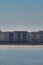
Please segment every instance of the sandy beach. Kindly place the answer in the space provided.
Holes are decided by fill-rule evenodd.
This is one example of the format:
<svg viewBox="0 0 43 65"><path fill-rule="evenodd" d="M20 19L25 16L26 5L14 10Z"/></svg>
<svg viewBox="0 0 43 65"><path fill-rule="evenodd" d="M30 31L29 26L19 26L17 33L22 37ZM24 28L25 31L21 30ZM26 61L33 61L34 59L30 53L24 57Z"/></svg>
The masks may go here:
<svg viewBox="0 0 43 65"><path fill-rule="evenodd" d="M0 48L43 48L43 45L0 45Z"/></svg>

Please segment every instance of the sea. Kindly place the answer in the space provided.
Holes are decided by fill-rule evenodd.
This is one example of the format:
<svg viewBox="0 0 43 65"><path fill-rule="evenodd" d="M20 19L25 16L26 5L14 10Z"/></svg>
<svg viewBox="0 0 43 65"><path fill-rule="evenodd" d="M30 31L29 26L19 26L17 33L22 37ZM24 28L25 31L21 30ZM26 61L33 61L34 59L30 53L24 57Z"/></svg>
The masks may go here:
<svg viewBox="0 0 43 65"><path fill-rule="evenodd" d="M5 49L1 48L0 51L0 65L43 65L43 48L3 48Z"/></svg>

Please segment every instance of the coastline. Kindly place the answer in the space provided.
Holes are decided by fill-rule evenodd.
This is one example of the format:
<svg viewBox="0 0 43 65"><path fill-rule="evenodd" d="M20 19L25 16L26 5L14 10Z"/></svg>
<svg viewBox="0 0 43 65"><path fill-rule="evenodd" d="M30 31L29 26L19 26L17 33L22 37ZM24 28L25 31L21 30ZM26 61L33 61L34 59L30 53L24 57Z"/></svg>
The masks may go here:
<svg viewBox="0 0 43 65"><path fill-rule="evenodd" d="M3 49L6 48L43 48L43 45L0 45L0 49L3 48Z"/></svg>

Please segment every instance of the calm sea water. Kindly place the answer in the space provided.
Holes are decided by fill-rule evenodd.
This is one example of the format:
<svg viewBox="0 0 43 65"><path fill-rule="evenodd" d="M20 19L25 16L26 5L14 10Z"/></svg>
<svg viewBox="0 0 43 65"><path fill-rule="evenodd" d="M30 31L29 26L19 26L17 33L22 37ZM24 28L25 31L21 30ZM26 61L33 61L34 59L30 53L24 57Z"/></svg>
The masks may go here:
<svg viewBox="0 0 43 65"><path fill-rule="evenodd" d="M0 65L43 65L43 48L13 48L15 49L8 48L10 49L0 49Z"/></svg>

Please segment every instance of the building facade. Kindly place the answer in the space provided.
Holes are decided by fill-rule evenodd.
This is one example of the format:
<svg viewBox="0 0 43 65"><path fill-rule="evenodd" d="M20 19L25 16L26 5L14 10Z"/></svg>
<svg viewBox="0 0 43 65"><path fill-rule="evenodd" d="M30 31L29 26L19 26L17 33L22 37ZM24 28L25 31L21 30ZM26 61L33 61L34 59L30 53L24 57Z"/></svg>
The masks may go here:
<svg viewBox="0 0 43 65"><path fill-rule="evenodd" d="M4 42L5 39L4 32L0 32L0 42Z"/></svg>
<svg viewBox="0 0 43 65"><path fill-rule="evenodd" d="M26 35L26 40L29 44L30 42L30 32L27 32Z"/></svg>
<svg viewBox="0 0 43 65"><path fill-rule="evenodd" d="M40 44L43 44L43 31L39 31L40 37Z"/></svg>
<svg viewBox="0 0 43 65"><path fill-rule="evenodd" d="M5 40L5 42L9 42L9 32L4 32Z"/></svg>
<svg viewBox="0 0 43 65"><path fill-rule="evenodd" d="M14 40L13 36L13 32L9 32L9 42L12 43L13 43L13 38Z"/></svg>
<svg viewBox="0 0 43 65"><path fill-rule="evenodd" d="M31 41L34 45L35 44L40 42L39 37L40 39L39 34L39 32L31 32Z"/></svg>
<svg viewBox="0 0 43 65"><path fill-rule="evenodd" d="M13 40L14 42L18 41L18 33L19 32L15 31L13 33Z"/></svg>
<svg viewBox="0 0 43 65"><path fill-rule="evenodd" d="M30 33L26 31L15 31L13 36L14 38L14 42L19 42L17 43L21 42L19 43L27 42L28 41L29 43L30 39Z"/></svg>
<svg viewBox="0 0 43 65"><path fill-rule="evenodd" d="M3 43L4 42L10 44L8 43L13 44L11 43L17 44L15 43L20 44L35 44L33 45L37 44L41 44L39 45L43 44L43 31L35 32L22 31L16 31L10 32L12 31L8 32L10 31L4 32L0 31L0 44L2 42Z"/></svg>

